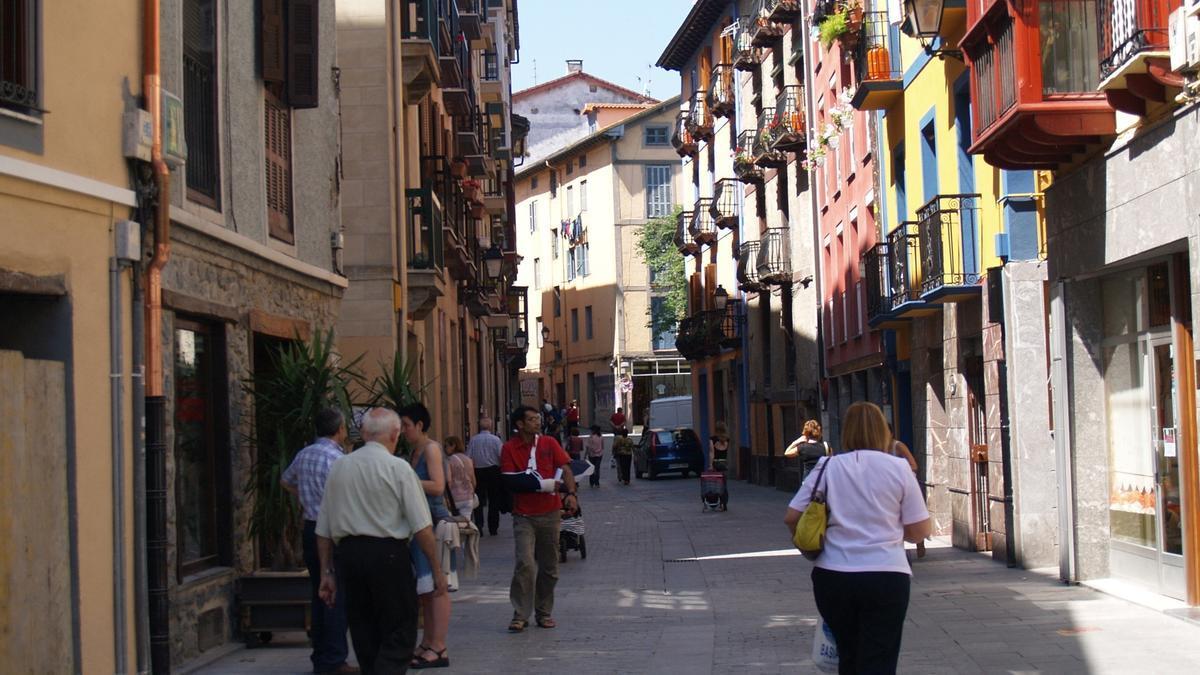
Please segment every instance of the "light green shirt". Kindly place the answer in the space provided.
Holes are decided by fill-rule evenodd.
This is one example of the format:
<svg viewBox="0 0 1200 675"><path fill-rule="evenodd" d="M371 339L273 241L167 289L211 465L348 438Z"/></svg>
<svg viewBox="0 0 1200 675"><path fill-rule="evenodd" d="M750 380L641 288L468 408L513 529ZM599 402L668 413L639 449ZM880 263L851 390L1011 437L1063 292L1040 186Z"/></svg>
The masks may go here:
<svg viewBox="0 0 1200 675"><path fill-rule="evenodd" d="M383 445L369 441L365 446L333 462L327 479L316 528L317 535L339 542L343 537L356 535L384 538L407 539L417 532L432 524L428 503L418 477L408 462L389 453Z"/></svg>

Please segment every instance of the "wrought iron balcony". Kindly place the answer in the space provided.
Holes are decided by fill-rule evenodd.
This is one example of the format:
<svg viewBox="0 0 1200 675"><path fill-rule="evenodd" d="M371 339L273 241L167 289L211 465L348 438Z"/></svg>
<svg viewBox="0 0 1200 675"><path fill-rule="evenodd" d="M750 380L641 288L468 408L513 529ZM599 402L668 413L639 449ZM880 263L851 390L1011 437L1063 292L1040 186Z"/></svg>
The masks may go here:
<svg viewBox="0 0 1200 675"><path fill-rule="evenodd" d="M737 260L736 277L739 283L739 289L745 292L758 292L764 287L759 278L757 263L761 242L757 240L740 242L737 248Z"/></svg>
<svg viewBox="0 0 1200 675"><path fill-rule="evenodd" d="M681 211L677 216L676 230L674 238L674 242L679 252L685 256L694 254L698 251L699 247L689 235L688 228L690 221L691 211Z"/></svg>
<svg viewBox="0 0 1200 675"><path fill-rule="evenodd" d="M787 162L787 154L772 147L776 131L782 121L776 119L775 110L767 109L760 113L753 144L752 153L754 163L761 167L783 167Z"/></svg>
<svg viewBox="0 0 1200 675"><path fill-rule="evenodd" d="M408 250L409 254L408 267L416 270L433 269L441 269L444 265L443 238L443 210L440 202L430 187L406 190L408 214L410 226L408 230Z"/></svg>
<svg viewBox="0 0 1200 675"><path fill-rule="evenodd" d="M741 300L730 299L723 310L701 310L681 320L675 339L675 347L686 360L701 360L719 355L725 349L736 349L740 344L745 322L745 316Z"/></svg>
<svg viewBox="0 0 1200 675"><path fill-rule="evenodd" d="M1179 0L1097 0L1097 14L1099 27L1100 89L1113 93L1108 95L1109 102L1122 111L1144 115L1146 100L1166 100L1166 87L1177 87L1182 85L1181 77L1171 71L1168 32L1169 15L1182 4Z"/></svg>
<svg viewBox="0 0 1200 675"><path fill-rule="evenodd" d="M738 136L736 146L734 151L733 170L739 181L746 183L760 183L763 179L762 169L755 163L754 148L758 134L755 129L748 129L741 132Z"/></svg>
<svg viewBox="0 0 1200 675"><path fill-rule="evenodd" d="M480 126L480 117L477 113L453 117L456 134L457 149L459 156L482 155L483 149Z"/></svg>
<svg viewBox="0 0 1200 675"><path fill-rule="evenodd" d="M767 229L762 235L761 242L756 265L760 282L769 285L782 285L790 282L791 277L789 227L777 227Z"/></svg>
<svg viewBox="0 0 1200 675"><path fill-rule="evenodd" d="M711 206L709 211L712 217L715 227L736 230L739 224L740 208L740 202L739 197L742 191L740 180L726 178L715 182Z"/></svg>
<svg viewBox="0 0 1200 675"><path fill-rule="evenodd" d="M865 12L861 37L855 50L855 61L858 86L850 105L859 110L885 110L902 98L904 85L898 62L899 46L890 44L890 28L887 11ZM896 50L897 59L893 59L892 50Z"/></svg>
<svg viewBox="0 0 1200 675"><path fill-rule="evenodd" d="M807 144L804 104L804 89L799 85L787 85L777 98L773 120L774 125L772 146L774 150L797 152L803 151Z"/></svg>
<svg viewBox="0 0 1200 675"><path fill-rule="evenodd" d="M677 116L674 131L671 139L671 143L679 156L683 157L690 156L694 156L698 150L698 145L689 128L690 113L686 110L681 110Z"/></svg>
<svg viewBox="0 0 1200 675"><path fill-rule="evenodd" d="M752 22L750 29L751 44L756 47L770 47L776 44L782 37L786 30L785 26L776 23L770 19L770 7L776 4L778 0L758 0L755 10L748 20Z"/></svg>
<svg viewBox="0 0 1200 675"><path fill-rule="evenodd" d="M717 116L730 117L735 110L735 97L734 90L735 74L732 64L722 63L715 66L712 72L707 98L708 106L712 115Z"/></svg>
<svg viewBox="0 0 1200 675"><path fill-rule="evenodd" d="M877 244L863 254L862 261L863 265L866 301L866 314L869 326L876 327L891 317L891 305L890 288L888 282L888 278L890 262L887 242L882 242Z"/></svg>
<svg viewBox="0 0 1200 675"><path fill-rule="evenodd" d="M405 80L405 103L415 104L425 97L439 76L439 61L441 34L438 18L441 4L439 0L401 0L400 8L403 76Z"/></svg>
<svg viewBox="0 0 1200 675"><path fill-rule="evenodd" d="M1003 169L1056 169L1115 135L1115 112L1104 93L1096 90L1099 83L1099 61L1096 31L1096 0L1059 0L1037 3L1014 3L1001 0L972 0L967 3L967 31L960 43L970 71L973 132L970 153L983 155L988 164Z"/></svg>
<svg viewBox="0 0 1200 675"><path fill-rule="evenodd" d="M801 14L801 3L797 0L764 0L763 7L768 13L768 19L774 23L789 24Z"/></svg>
<svg viewBox="0 0 1200 675"><path fill-rule="evenodd" d="M480 80L484 83L492 82L497 83L500 81L500 62L498 54L494 51L480 52Z"/></svg>
<svg viewBox="0 0 1200 675"><path fill-rule="evenodd" d="M689 232L692 239L699 245L709 244L716 240L717 235L713 217L710 211L713 203L713 198L699 198L696 203L690 217Z"/></svg>
<svg viewBox="0 0 1200 675"><path fill-rule="evenodd" d="M922 273L922 299L926 301L951 301L979 295L981 274L980 219L980 194L951 194L936 196L917 211Z"/></svg>
<svg viewBox="0 0 1200 675"><path fill-rule="evenodd" d="M472 40L477 40L483 37L482 28L486 19L487 9L480 7L482 0L456 0L459 12L459 22L460 28L467 39Z"/></svg>
<svg viewBox="0 0 1200 675"><path fill-rule="evenodd" d="M690 111L686 126L695 140L711 140L713 132L713 117L707 102L707 92L703 90L696 90L689 102Z"/></svg>
<svg viewBox="0 0 1200 675"><path fill-rule="evenodd" d="M754 18L742 18L735 39L733 65L734 69L742 71L755 71L763 61L763 50L753 44L753 37L750 29Z"/></svg>
<svg viewBox="0 0 1200 675"><path fill-rule="evenodd" d="M919 241L916 221L904 221L886 237L889 254L888 280L891 293L890 303L893 316L903 316L912 310L926 307L920 299Z"/></svg>

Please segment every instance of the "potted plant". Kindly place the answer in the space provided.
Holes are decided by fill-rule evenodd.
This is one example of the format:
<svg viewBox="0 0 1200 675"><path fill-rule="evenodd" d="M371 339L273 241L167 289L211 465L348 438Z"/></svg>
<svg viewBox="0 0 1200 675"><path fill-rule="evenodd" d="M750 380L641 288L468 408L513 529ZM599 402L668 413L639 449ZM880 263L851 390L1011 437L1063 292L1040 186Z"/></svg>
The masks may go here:
<svg viewBox="0 0 1200 675"><path fill-rule="evenodd" d="M825 49L829 49L835 41L840 39L849 32L848 13L843 7L825 16L818 26L818 38L820 42Z"/></svg>

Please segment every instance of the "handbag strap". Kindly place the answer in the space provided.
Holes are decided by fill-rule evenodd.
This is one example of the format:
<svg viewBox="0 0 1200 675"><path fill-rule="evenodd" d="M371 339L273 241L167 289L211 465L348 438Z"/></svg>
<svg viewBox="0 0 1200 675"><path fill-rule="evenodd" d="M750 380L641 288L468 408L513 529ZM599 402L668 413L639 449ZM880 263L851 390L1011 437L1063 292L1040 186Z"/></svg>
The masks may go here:
<svg viewBox="0 0 1200 675"><path fill-rule="evenodd" d="M816 482L814 485L810 501L816 501L818 493L820 496L820 503L825 503L828 507L827 493L821 489L821 485L826 467L832 462L832 455L825 458L818 472Z"/></svg>

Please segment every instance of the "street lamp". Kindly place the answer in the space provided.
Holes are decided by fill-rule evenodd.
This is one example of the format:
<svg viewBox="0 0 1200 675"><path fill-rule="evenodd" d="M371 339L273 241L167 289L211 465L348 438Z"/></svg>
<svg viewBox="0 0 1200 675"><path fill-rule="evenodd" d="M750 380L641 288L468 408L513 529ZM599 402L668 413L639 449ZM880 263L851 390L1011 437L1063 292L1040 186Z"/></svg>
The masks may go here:
<svg viewBox="0 0 1200 675"><path fill-rule="evenodd" d="M524 351L528 345L528 337L526 332L522 328L518 328L513 336L514 345L518 351Z"/></svg>
<svg viewBox="0 0 1200 675"><path fill-rule="evenodd" d="M720 285L718 285L713 294L713 303L716 310L720 312L724 311L728 302L729 296L726 290Z"/></svg>
<svg viewBox="0 0 1200 675"><path fill-rule="evenodd" d="M487 275L492 281L496 280L500 277L503 260L503 253L494 242L484 253L484 261Z"/></svg>
<svg viewBox="0 0 1200 675"><path fill-rule="evenodd" d="M941 27L945 6L945 0L904 0L905 12L909 19L911 30L919 41L927 54L941 58L952 56L961 60L963 56L961 51L956 49L933 48L934 43L940 38Z"/></svg>
<svg viewBox="0 0 1200 675"><path fill-rule="evenodd" d="M543 344L552 344L557 345L558 341L550 339L550 330L548 326L543 325L541 333Z"/></svg>

